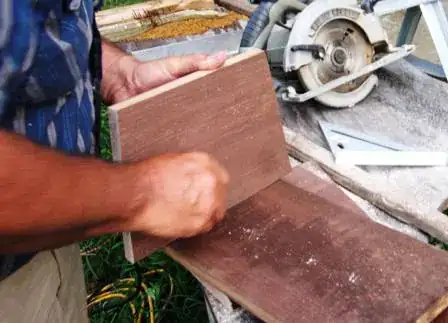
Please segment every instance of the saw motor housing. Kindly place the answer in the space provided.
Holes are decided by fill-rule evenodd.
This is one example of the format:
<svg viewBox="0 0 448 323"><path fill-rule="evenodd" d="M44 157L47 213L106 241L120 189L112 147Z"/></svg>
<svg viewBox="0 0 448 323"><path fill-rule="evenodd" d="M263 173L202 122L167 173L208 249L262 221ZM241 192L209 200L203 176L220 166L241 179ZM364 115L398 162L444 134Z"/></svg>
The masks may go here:
<svg viewBox="0 0 448 323"><path fill-rule="evenodd" d="M249 47L256 47L266 49L270 32L276 23L284 23L285 13L292 11L296 12L283 52L283 60L282 67L285 73L296 73L300 83L294 88L289 88L283 98L292 101L304 102L295 91L302 89L310 92L317 91L328 83L354 73L358 73L367 66L372 66L378 57L394 52L395 48L390 46L387 35L379 18L372 12L367 12L361 8L357 0L316 0L307 5L297 0L278 0L274 2L262 2L253 15L247 26L240 46L242 51ZM378 77L370 71L365 74L329 90L312 96L316 100L329 107L338 108L352 107L364 99L371 93L378 83ZM389 59L389 63L394 59Z"/></svg>

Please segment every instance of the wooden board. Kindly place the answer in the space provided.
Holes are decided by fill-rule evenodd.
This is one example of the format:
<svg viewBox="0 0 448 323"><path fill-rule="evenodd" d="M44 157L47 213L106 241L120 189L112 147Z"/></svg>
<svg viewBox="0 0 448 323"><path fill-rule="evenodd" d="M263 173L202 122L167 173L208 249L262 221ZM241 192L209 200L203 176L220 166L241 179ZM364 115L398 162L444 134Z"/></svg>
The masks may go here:
<svg viewBox="0 0 448 323"><path fill-rule="evenodd" d="M259 50L254 50L228 59L224 67L214 71L201 71L182 78L109 108L113 155L115 161L135 161L169 152L185 152L193 150L200 150L210 153L225 166L231 176L228 201L228 207L233 206L273 183L290 171L290 167L280 120L278 114L276 98L265 53ZM151 238L132 233L125 236L126 257L132 262L141 259L165 243Z"/></svg>
<svg viewBox="0 0 448 323"><path fill-rule="evenodd" d="M149 38L147 34L151 34L152 33L157 34L160 29L164 27L174 29L174 23L180 24L184 26L189 24L198 23L198 21L212 21L229 19L230 14L223 12L219 12L215 10L181 10L183 11L174 12L157 16L150 19L135 19L108 25L99 28L99 31L102 37L112 42L133 41L143 40ZM176 34L175 29L171 33Z"/></svg>
<svg viewBox="0 0 448 323"><path fill-rule="evenodd" d="M333 204L337 205L359 215L366 216L362 210L357 206L355 202L351 199L331 181L324 180L315 175L310 171L306 170L305 165L293 169L290 173L283 177L282 180L292 185L297 186L306 191L322 198Z"/></svg>
<svg viewBox="0 0 448 323"><path fill-rule="evenodd" d="M415 198L410 197L405 190L389 190L390 183L383 179L372 176L367 172L360 168L355 166L336 164L332 155L329 151L301 135L284 126L283 128L290 155L299 160L304 161L312 160L318 163L334 181L387 213L404 222L410 224L445 243L448 243L448 217L439 210L431 208L421 203L415 203Z"/></svg>
<svg viewBox="0 0 448 323"><path fill-rule="evenodd" d="M348 210L354 206L342 207L328 201L339 194L333 191L339 187L324 182L318 189L320 179L314 178L314 189L309 185L312 174L296 167L296 177L290 176L285 180L280 180L252 197L229 210L226 219L210 233L193 238L172 243L166 251L203 281L218 288L264 321L269 322L412 322L429 322L447 307L448 293L448 259L446 253L373 222L367 218Z"/></svg>
<svg viewBox="0 0 448 323"><path fill-rule="evenodd" d="M142 17L150 15L150 13L166 13L180 11L189 9L196 10L210 10L215 9L215 4L213 0L157 0L155 1L148 1L143 3L139 3L131 5L123 6L102 10L95 14L97 24L100 30L104 26L113 24L122 23L126 21L132 20L136 17Z"/></svg>
<svg viewBox="0 0 448 323"><path fill-rule="evenodd" d="M242 14L249 16L254 12L257 7L257 5L252 4L247 0L216 0L216 3L221 6L229 9Z"/></svg>

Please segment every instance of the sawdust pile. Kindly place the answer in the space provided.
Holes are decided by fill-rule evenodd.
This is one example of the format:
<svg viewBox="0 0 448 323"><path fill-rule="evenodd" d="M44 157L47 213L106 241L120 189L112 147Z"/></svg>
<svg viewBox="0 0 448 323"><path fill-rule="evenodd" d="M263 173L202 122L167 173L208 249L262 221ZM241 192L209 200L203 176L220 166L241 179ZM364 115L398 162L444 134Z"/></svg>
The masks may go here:
<svg viewBox="0 0 448 323"><path fill-rule="evenodd" d="M236 25L239 20L248 20L247 16L233 12L228 12L230 13L222 17L208 18L190 18L180 21L172 22L157 26L127 40L133 41L144 40L166 39L185 36L201 34L213 29L217 29L229 27Z"/></svg>

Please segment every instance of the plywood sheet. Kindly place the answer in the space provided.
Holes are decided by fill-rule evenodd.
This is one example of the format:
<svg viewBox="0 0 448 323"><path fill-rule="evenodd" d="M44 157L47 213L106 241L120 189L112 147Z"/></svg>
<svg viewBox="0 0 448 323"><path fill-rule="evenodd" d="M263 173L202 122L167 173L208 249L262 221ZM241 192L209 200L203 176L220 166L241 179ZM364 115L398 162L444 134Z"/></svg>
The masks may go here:
<svg viewBox="0 0 448 323"><path fill-rule="evenodd" d="M210 233L193 238L172 243L166 251L202 280L220 289L263 320L271 322L413 322L429 311L435 311L433 317L445 309L448 290L448 259L446 253L371 221L364 216L337 205L344 197L332 204L329 200L340 194L330 190L339 190L336 185L321 184L324 189L310 189L305 179L315 176L299 168L295 168L296 175L277 182L229 210L226 219ZM314 180L316 186L320 180L316 176Z"/></svg>
<svg viewBox="0 0 448 323"><path fill-rule="evenodd" d="M214 71L198 72L177 80L114 106L110 107L110 119L113 155L116 161L134 161L170 152L183 152L198 150L210 153L226 167L230 175L228 206L231 207L244 200L288 173L290 169L283 132L278 114L277 102L266 57L264 51L255 50L230 58L224 67ZM132 261L139 260L164 243L160 240L154 245L154 239L134 233L126 236L127 257Z"/></svg>

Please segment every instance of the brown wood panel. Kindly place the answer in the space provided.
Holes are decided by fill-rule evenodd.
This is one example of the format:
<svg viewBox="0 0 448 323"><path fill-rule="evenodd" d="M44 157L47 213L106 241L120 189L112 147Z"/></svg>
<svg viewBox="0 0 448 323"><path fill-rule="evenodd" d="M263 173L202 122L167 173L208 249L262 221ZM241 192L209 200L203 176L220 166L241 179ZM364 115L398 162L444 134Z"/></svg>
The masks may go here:
<svg viewBox="0 0 448 323"><path fill-rule="evenodd" d="M433 320L434 323L448 323L448 309L445 309L442 313Z"/></svg>
<svg viewBox="0 0 448 323"><path fill-rule="evenodd" d="M448 259L446 253L378 224L359 214L337 205L341 200L330 203L327 196L339 194L329 192L328 183L322 183L323 190L319 189L314 193L308 192L306 181L296 179L314 176L300 168L295 168L297 177L280 180L229 210L226 219L211 232L191 239L173 242L166 250L169 254L205 282L217 287L263 320L270 322L414 322L430 308L445 298L448 291ZM322 180L315 178L315 184Z"/></svg>
<svg viewBox="0 0 448 323"><path fill-rule="evenodd" d="M229 59L224 67L214 71L198 72L177 80L114 106L110 107L110 121L112 136L112 148L115 161L134 161L169 152L183 152L198 150L210 153L224 165L230 174L230 182L228 202L230 208L271 184L289 172L290 168L278 110L277 102L265 53L259 50L254 50ZM127 247L132 242L134 255L128 254L131 261L141 259L156 247L160 247L164 242L134 233L125 239Z"/></svg>
<svg viewBox="0 0 448 323"><path fill-rule="evenodd" d="M355 202L346 195L334 182L327 180L323 180L311 172L299 166L283 177L282 180L294 186L299 187L307 192L312 193L325 199L331 203L336 204L341 207L345 208L355 213L366 216L362 210L357 206Z"/></svg>
<svg viewBox="0 0 448 323"><path fill-rule="evenodd" d="M441 323L448 323L448 294L445 294L445 296L439 299L429 308L428 308L426 312L420 316L416 323L424 323L428 322Z"/></svg>

